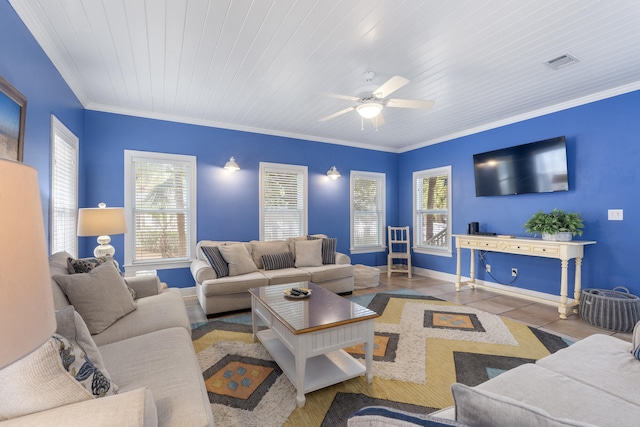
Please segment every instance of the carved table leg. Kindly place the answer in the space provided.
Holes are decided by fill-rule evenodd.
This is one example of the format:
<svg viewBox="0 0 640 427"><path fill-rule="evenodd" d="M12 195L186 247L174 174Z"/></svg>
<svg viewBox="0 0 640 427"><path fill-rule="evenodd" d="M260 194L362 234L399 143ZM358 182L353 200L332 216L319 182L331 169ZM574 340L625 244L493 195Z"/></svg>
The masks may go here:
<svg viewBox="0 0 640 427"><path fill-rule="evenodd" d="M456 268L456 280L455 284L456 288L456 291L460 291L461 283L461 250L460 246L457 246L456 251L457 255Z"/></svg>
<svg viewBox="0 0 640 427"><path fill-rule="evenodd" d="M562 269L561 276L560 302L560 306L558 307L559 315L560 319L566 319L568 312L567 306L568 284L568 260L561 260L561 265Z"/></svg>
<svg viewBox="0 0 640 427"><path fill-rule="evenodd" d="M580 305L581 291L581 271L582 257L575 257L575 270L574 293L574 298L576 306L573 311L574 313L578 313L579 303Z"/></svg>

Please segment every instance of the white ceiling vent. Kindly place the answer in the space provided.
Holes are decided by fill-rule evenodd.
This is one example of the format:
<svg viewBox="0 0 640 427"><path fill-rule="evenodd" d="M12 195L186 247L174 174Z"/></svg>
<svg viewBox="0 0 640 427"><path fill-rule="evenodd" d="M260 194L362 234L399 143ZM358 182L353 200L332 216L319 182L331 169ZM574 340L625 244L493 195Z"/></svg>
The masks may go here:
<svg viewBox="0 0 640 427"><path fill-rule="evenodd" d="M550 60L546 62L547 65L556 70L562 68L572 65L580 61L573 56L569 54L566 54Z"/></svg>

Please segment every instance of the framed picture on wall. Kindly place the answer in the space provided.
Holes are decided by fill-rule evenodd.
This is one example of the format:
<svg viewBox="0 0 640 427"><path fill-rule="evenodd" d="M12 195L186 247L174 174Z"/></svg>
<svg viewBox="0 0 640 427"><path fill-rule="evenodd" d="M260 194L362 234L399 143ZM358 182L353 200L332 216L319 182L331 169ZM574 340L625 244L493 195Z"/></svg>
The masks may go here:
<svg viewBox="0 0 640 427"><path fill-rule="evenodd" d="M25 128L26 106L27 102L26 98L6 80L0 76L0 158L3 158L21 162L23 161L24 134Z"/></svg>

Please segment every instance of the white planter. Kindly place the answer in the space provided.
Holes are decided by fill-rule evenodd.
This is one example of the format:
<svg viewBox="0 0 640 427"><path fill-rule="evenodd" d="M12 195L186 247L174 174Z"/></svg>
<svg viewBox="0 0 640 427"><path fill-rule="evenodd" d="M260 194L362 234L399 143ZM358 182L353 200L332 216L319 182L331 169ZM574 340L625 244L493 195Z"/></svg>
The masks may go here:
<svg viewBox="0 0 640 427"><path fill-rule="evenodd" d="M572 233L570 232L559 232L555 234L543 233L542 234L542 238L543 240L556 241L571 241L572 239Z"/></svg>

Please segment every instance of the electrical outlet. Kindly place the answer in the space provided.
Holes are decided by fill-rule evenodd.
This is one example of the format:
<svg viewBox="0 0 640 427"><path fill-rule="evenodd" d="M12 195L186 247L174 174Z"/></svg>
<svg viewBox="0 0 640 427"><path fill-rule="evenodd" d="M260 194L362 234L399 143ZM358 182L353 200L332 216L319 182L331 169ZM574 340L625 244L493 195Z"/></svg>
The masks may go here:
<svg viewBox="0 0 640 427"><path fill-rule="evenodd" d="M608 220L621 221L623 220L623 210L621 209L609 209L608 212Z"/></svg>
<svg viewBox="0 0 640 427"><path fill-rule="evenodd" d="M490 264L486 264L485 266L486 268L486 272L491 272L491 266Z"/></svg>
<svg viewBox="0 0 640 427"><path fill-rule="evenodd" d="M518 275L518 269L516 268L512 268L511 271L513 277L517 277Z"/></svg>

